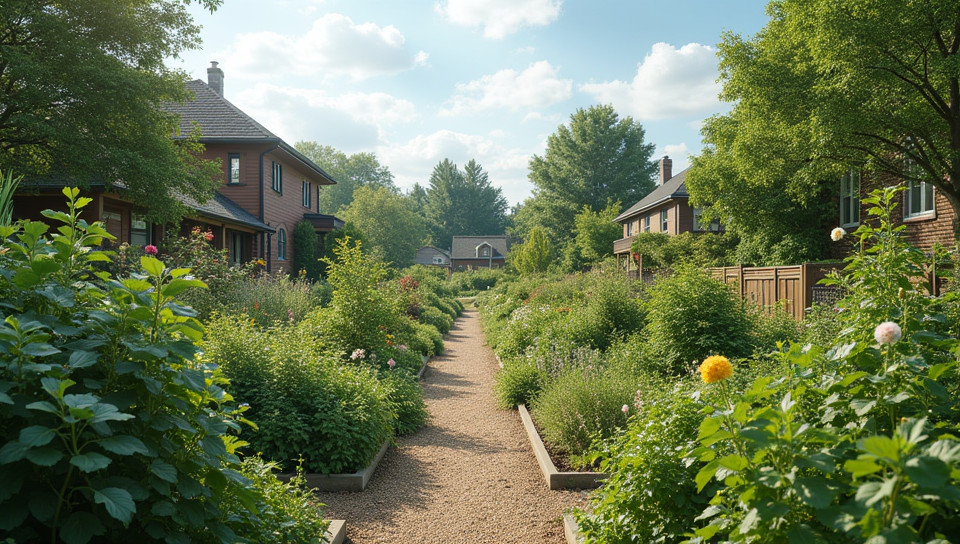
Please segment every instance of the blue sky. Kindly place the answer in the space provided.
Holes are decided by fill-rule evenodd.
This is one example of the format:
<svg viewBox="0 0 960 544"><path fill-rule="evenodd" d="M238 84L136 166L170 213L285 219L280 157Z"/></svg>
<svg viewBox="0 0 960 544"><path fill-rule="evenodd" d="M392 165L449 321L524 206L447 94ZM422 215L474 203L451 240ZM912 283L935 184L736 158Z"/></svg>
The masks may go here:
<svg viewBox="0 0 960 544"><path fill-rule="evenodd" d="M306 139L350 153L371 151L392 171L401 189L427 181L434 165L446 157L460 165L475 158L513 205L529 196L532 186L527 180L527 164L532 155L544 153L547 138L578 108L610 102L621 116L631 116L646 128L646 141L656 144L656 156L671 155L676 173L701 149L699 127L704 118L729 108L718 101L716 46L724 30L751 36L766 24L765 0L432 0L273 0L227 0L213 15L192 4L191 10L203 30L203 46L169 63L204 81L209 61L217 60L224 72L224 96L291 144Z"/></svg>

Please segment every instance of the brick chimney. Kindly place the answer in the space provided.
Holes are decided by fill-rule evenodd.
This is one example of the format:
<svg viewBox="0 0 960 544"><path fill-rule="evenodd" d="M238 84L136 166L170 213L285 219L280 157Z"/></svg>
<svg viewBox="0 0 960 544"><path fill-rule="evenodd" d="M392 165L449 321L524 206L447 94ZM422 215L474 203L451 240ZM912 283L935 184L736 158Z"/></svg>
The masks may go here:
<svg viewBox="0 0 960 544"><path fill-rule="evenodd" d="M659 185L663 185L667 181L672 178L672 161L669 157L665 155L659 162L660 170Z"/></svg>
<svg viewBox="0 0 960 544"><path fill-rule="evenodd" d="M208 81L207 80L208 86L212 88L218 95L223 96L223 81L224 75L222 69L218 68L218 61L211 61L210 65L207 69Z"/></svg>

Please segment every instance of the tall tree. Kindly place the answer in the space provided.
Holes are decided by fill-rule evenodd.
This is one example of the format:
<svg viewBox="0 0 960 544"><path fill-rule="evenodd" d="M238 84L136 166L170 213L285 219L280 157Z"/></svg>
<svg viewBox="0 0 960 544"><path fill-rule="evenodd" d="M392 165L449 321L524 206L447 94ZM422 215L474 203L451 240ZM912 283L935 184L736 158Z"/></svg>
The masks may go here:
<svg viewBox="0 0 960 544"><path fill-rule="evenodd" d="M349 156L333 147L321 145L316 142L299 141L295 144L295 148L313 161L327 172L338 184L325 187L320 192L319 199L320 209L323 213L334 214L352 202L355 190L360 187L385 188L394 193L398 193L393 176L388 167L380 164L375 154L367 152L357 153Z"/></svg>
<svg viewBox="0 0 960 544"><path fill-rule="evenodd" d="M434 242L441 247L447 248L451 247L452 237L458 235L488 235L504 233L506 224L506 212L508 204L502 193L501 189L492 185L487 174L479 163L474 160L469 161L462 172L450 159L445 159L436 165L431 175L427 191L426 216L432 228Z"/></svg>
<svg viewBox="0 0 960 544"><path fill-rule="evenodd" d="M545 229L541 227L534 227L522 244L517 244L511 249L510 258L511 265L522 275L530 275L545 272L552 261L553 249Z"/></svg>
<svg viewBox="0 0 960 544"><path fill-rule="evenodd" d="M720 46L723 99L736 103L738 166L741 174L759 175L792 195L803 195L822 182L838 185L842 173L852 166L910 181L930 183L946 198L957 213L954 225L955 236L960 234L960 2L953 0L779 0L769 3L770 21L760 33L749 39L727 34Z"/></svg>
<svg viewBox="0 0 960 544"><path fill-rule="evenodd" d="M581 257L585 263L590 264L597 263L612 255L613 242L621 238L623 233L622 226L613 220L621 213L621 206L620 202L614 202L602 210L595 212L587 205L575 217L575 244Z"/></svg>
<svg viewBox="0 0 960 544"><path fill-rule="evenodd" d="M337 213L343 220L355 226L361 232L367 248L385 260L401 267L412 263L416 252L429 238L424 220L412 209L408 200L384 187L363 186L356 189L352 202Z"/></svg>
<svg viewBox="0 0 960 544"><path fill-rule="evenodd" d="M27 182L40 178L84 186L94 183L120 184L131 198L147 205L151 216L156 220L174 219L182 210L171 193L185 193L202 202L212 195L219 181L219 165L199 158L200 149L195 140L174 141L171 137L180 120L163 110L162 104L187 99L184 74L166 68L163 61L199 44L199 30L188 14L185 0L5 0L0 3L0 150L0 170L23 173ZM220 0L198 0L211 11L220 5Z"/></svg>
<svg viewBox="0 0 960 544"><path fill-rule="evenodd" d="M620 118L611 105L602 105L578 110L571 116L569 127L562 124L549 138L544 156L534 156L530 162L529 180L535 185L534 196L525 203L525 212L536 216L535 223L545 227L552 239L570 241L574 226L574 217L584 205L596 210L603 209L609 201L636 202L653 190L657 166L651 159L655 146L644 142L644 128L630 117Z"/></svg>

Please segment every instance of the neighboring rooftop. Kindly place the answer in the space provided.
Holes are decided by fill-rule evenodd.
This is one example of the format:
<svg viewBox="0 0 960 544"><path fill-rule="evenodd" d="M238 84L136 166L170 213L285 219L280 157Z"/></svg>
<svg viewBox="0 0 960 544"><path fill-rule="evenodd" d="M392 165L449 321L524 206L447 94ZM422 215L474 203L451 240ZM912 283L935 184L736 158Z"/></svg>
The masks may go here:
<svg viewBox="0 0 960 544"><path fill-rule="evenodd" d="M652 192L615 218L614 221L620 222L649 210L664 202L672 199L685 198L690 198L685 186L685 177L689 169L685 169L662 184L656 187Z"/></svg>
<svg viewBox="0 0 960 544"><path fill-rule="evenodd" d="M217 191L213 196L203 204L199 204L192 198L186 195L178 195L176 200L193 209L200 215L222 220L226 220L245 225L261 231L274 232L276 229L266 224Z"/></svg>
<svg viewBox="0 0 960 544"><path fill-rule="evenodd" d="M452 240L451 259L477 259L477 248L484 243L488 244L493 250L492 259L504 259L508 252L508 243L506 235L493 235L489 236L454 236Z"/></svg>

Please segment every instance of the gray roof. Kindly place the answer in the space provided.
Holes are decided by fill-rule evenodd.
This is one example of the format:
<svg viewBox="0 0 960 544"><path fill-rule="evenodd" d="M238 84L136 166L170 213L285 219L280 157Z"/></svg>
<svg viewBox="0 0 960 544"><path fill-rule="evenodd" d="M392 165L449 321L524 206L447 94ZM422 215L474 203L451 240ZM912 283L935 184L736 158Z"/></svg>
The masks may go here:
<svg viewBox="0 0 960 544"><path fill-rule="evenodd" d="M425 245L418 249L417 252L418 253L421 251L428 249L431 249L449 258L450 258L450 252L446 250L430 245Z"/></svg>
<svg viewBox="0 0 960 544"><path fill-rule="evenodd" d="M333 183L333 178L312 161L223 97L201 80L193 80L186 83L186 88L193 94L193 98L182 103L169 103L164 105L165 110L180 116L179 131L178 138L185 138L198 126L201 132L200 142L205 143L274 143L310 169Z"/></svg>
<svg viewBox="0 0 960 544"><path fill-rule="evenodd" d="M685 186L685 177L689 169L685 169L654 189L653 191L615 218L614 221L619 222L640 214L665 202L672 199L683 198L688 198L689 196Z"/></svg>
<svg viewBox="0 0 960 544"><path fill-rule="evenodd" d="M451 259L477 259L477 249L481 244L487 243L494 249L492 259L504 259L508 252L508 244L506 235L494 235L490 236L454 236L452 240Z"/></svg>
<svg viewBox="0 0 960 544"><path fill-rule="evenodd" d="M261 231L274 232L276 229L264 223L219 192L217 192L203 204L199 204L192 198L186 195L178 195L177 199L186 206L196 211L198 215L205 216L250 227Z"/></svg>

